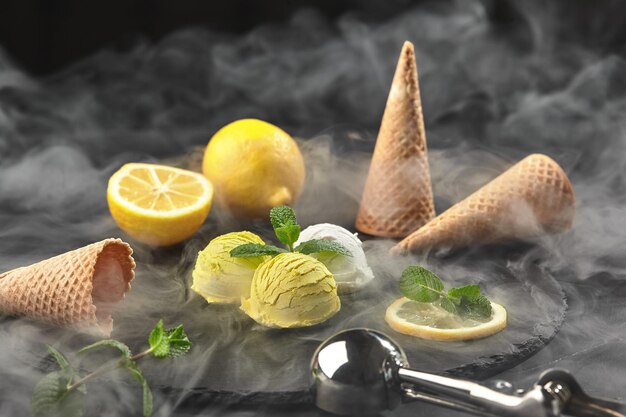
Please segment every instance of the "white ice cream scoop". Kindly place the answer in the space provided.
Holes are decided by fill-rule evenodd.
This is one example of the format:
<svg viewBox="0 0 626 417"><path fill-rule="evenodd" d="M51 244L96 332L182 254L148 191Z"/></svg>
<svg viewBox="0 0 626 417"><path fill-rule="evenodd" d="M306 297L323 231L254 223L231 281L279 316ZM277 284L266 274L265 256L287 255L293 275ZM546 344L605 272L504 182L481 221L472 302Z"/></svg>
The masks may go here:
<svg viewBox="0 0 626 417"><path fill-rule="evenodd" d="M363 249L361 240L357 236L357 234L337 225L326 223L312 225L303 230L295 246L307 241L315 239L324 239L337 242L344 246L353 256L347 256L330 252L315 253L311 255L321 261L334 276L340 293L347 293L355 291L359 289L370 281L375 276L369 266Z"/></svg>

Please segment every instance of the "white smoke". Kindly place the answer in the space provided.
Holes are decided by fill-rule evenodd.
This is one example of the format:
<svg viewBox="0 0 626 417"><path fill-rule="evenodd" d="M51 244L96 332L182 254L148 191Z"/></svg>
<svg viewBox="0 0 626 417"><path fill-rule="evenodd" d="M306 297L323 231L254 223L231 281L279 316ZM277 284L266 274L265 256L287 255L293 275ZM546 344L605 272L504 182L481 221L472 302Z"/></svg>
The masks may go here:
<svg viewBox="0 0 626 417"><path fill-rule="evenodd" d="M488 294L508 306L512 330L483 341L446 345L412 340L393 334L410 352L415 366L437 372L510 350L534 333L548 335L562 308L554 275L564 287L571 307L557 339L527 362L502 375L524 385L547 366L566 366L579 373L584 386L594 393L618 398L624 391L623 366L593 370L594 363L623 363L625 310L619 289L626 275L626 161L626 63L622 56L608 55L564 38L556 24L557 8L546 10L531 2L514 7L515 20L505 28L493 24L488 2L460 1L419 6L386 22L373 24L348 16L331 23L311 9L297 13L287 24L262 26L239 38L192 28L175 33L156 44L144 44L127 53L103 51L47 79L32 79L0 55L0 272L108 237L128 238L114 226L106 208L105 187L110 174L127 161L175 161L176 165L197 167L197 153L219 127L241 117L257 117L277 124L298 138L307 162L307 188L296 206L302 226L328 221L351 228L398 54L404 39L415 45L438 213L467 195L530 152L544 152L556 159L571 176L578 202L576 226L570 233L540 240L512 258L505 249L494 248L489 256L475 250L440 260L418 256L394 261L386 255L391 241L370 240L364 244L379 281L360 295L344 298L342 313L321 327L286 332L262 330L233 307L212 307L189 291L189 279L197 251L219 233L250 227L272 240L267 222L242 222L215 210L200 232L183 245L158 251L133 243L138 264L134 286L115 314L115 336L140 350L151 327L163 316L169 326L183 322L195 346L189 356L169 365L142 364L154 386L169 384L177 388L218 387L228 391L287 391L305 388L309 357L284 355L304 345L307 352L336 330L369 324L391 334L381 318L385 306L398 295L395 283L404 265L423 261L453 282L463 282L467 277L482 283ZM45 342L70 350L88 341L82 335L5 317L0 323L0 415L27 416L32 388L50 364L45 358ZM140 389L121 374L96 384L91 409L100 416L137 413ZM157 415L172 415L184 396L156 390ZM219 415L221 407L210 403L196 412Z"/></svg>

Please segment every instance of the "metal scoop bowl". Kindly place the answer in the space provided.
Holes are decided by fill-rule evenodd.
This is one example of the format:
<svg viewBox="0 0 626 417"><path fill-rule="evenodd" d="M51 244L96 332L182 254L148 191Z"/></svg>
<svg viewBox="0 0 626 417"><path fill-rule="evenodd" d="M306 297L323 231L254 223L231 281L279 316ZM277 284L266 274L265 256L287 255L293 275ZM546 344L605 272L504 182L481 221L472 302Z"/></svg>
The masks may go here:
<svg viewBox="0 0 626 417"><path fill-rule="evenodd" d="M353 329L338 333L323 342L314 353L311 365L311 389L314 401L319 408L335 414L365 416L376 415L382 411L395 409L402 402L421 401L476 415L511 417L524 416L543 417L578 416L582 417L597 416L626 417L626 407L621 403L593 398L584 393L572 376L567 371L553 370L545 372L531 389L514 391L509 383L499 384L505 389L494 389L469 381L437 375L410 369L406 355L399 345L383 333L367 329Z"/></svg>

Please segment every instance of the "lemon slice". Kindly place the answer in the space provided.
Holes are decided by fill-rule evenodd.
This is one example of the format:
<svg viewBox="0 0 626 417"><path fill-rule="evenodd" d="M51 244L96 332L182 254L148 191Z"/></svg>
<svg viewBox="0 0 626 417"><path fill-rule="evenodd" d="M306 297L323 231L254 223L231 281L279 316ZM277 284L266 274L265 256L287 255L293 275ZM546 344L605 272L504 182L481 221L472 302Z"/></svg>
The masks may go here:
<svg viewBox="0 0 626 417"><path fill-rule="evenodd" d="M418 302L402 297L391 304L387 309L385 319L391 328L401 333L425 339L441 341L461 341L482 338L497 333L506 327L507 321L507 313L503 306L492 302L492 314L490 318L484 321L469 319L464 319L433 304Z"/></svg>
<svg viewBox="0 0 626 417"><path fill-rule="evenodd" d="M210 210L213 193L213 186L203 175L186 170L160 165L140 163L128 163L110 177L107 192L107 198L111 215L121 229L136 240L150 245L165 246L181 242L195 233L204 222Z"/></svg>

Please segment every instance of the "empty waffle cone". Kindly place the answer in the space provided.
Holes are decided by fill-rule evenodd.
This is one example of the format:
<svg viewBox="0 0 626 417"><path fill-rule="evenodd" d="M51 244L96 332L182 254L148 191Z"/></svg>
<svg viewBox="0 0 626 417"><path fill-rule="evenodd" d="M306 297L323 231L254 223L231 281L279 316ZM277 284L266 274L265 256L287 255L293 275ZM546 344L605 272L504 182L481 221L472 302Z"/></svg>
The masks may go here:
<svg viewBox="0 0 626 417"><path fill-rule="evenodd" d="M561 167L553 159L541 154L534 154L526 157L502 174L407 237L392 248L392 253L419 252L434 248L448 248L491 243L508 239L516 239L532 237L547 233L556 233L564 231L571 227L575 212L575 199L572 185Z"/></svg>
<svg viewBox="0 0 626 417"><path fill-rule="evenodd" d="M111 315L113 305L122 299L130 287L130 282L134 277L135 262L132 257L132 248L126 243L118 239L107 239L60 255L29 266L18 268L0 275L0 311L10 315L18 315L57 325L74 327L84 330L95 330L108 337L112 329L113 322Z"/></svg>
<svg viewBox="0 0 626 417"><path fill-rule="evenodd" d="M356 221L356 228L361 232L376 236L387 237L404 237L423 225L435 216L434 207L420 94L413 45L409 42L405 42L400 57L389 94Z"/></svg>

